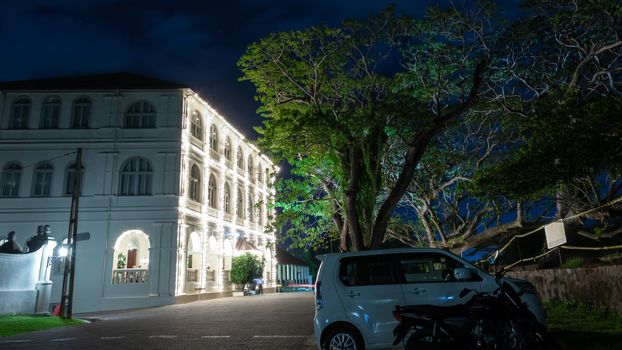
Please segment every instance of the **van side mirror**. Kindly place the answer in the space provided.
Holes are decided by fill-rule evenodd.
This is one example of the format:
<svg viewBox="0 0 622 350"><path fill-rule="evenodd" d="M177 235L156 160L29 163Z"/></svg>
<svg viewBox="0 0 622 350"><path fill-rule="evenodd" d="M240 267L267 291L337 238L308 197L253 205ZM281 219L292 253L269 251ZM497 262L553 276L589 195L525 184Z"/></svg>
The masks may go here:
<svg viewBox="0 0 622 350"><path fill-rule="evenodd" d="M457 282L458 281L468 281L473 279L473 275L472 271L466 268L455 268L454 271L454 276Z"/></svg>

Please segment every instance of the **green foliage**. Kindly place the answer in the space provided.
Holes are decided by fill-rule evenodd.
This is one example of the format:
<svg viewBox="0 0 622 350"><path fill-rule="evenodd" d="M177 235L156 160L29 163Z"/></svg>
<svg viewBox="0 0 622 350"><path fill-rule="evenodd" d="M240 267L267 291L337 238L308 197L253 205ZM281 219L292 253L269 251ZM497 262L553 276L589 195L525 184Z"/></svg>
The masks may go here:
<svg viewBox="0 0 622 350"><path fill-rule="evenodd" d="M586 174L597 174L605 170L619 172L622 165L622 151L619 146L622 135L622 121L619 117L622 112L622 99L614 96L600 97L581 104L558 104L552 95L548 101L542 101L537 108L538 114L529 119L524 127L528 132L524 145L513 153L512 158L502 164L497 164L478 174L477 182L490 193L502 193L518 199L536 199L556 193L560 185L568 185L578 176Z"/></svg>
<svg viewBox="0 0 622 350"><path fill-rule="evenodd" d="M395 92L390 89L392 77L380 73L380 67L385 64L392 45L391 41L403 21L394 17L392 7L365 21L346 21L338 28L315 26L304 30L276 33L250 45L238 64L244 74L241 80L251 81L255 86L261 106L258 111L264 118L263 125L255 130L261 135L258 144L278 158L287 160L293 167L294 178L279 183L275 207L282 209L277 224L299 247L311 242L320 242L319 235L334 235L337 230L332 222L335 211L345 221L344 204L345 191L352 185L357 193L356 205L365 231L370 232L373 221L373 210L380 187L381 163L386 139L385 128L388 118L396 113L386 107ZM359 167L360 180L358 184L351 184L351 166ZM362 161L352 164L353 152L361 153Z"/></svg>
<svg viewBox="0 0 622 350"><path fill-rule="evenodd" d="M565 349L575 350L605 350L622 348L622 315L616 313L608 310L599 308L570 301L550 301L545 303L545 307L547 311L547 318L548 328L561 343Z"/></svg>
<svg viewBox="0 0 622 350"><path fill-rule="evenodd" d="M117 269L124 269L127 265L127 258L123 253L119 253L117 259Z"/></svg>
<svg viewBox="0 0 622 350"><path fill-rule="evenodd" d="M232 264L230 274L232 283L237 284L243 284L251 282L255 278L259 277L262 275L265 262L262 258L250 253L246 253L242 255L232 258Z"/></svg>
<svg viewBox="0 0 622 350"><path fill-rule="evenodd" d="M571 257L564 259L564 261L562 267L565 268L576 268L583 267L585 264L585 259L581 257Z"/></svg>
<svg viewBox="0 0 622 350"><path fill-rule="evenodd" d="M293 161L294 166L292 172L295 177L288 179L279 179L276 185L276 196L274 206L279 212L272 224L279 230L287 233L285 237L281 235L280 240L288 239L288 245L294 248L307 248L311 246L320 248L327 247L331 239L337 239L337 235L332 218L335 202L339 200L339 193L326 193L322 188L322 179L327 179L327 175L318 166L321 162L308 157L303 159Z"/></svg>
<svg viewBox="0 0 622 350"><path fill-rule="evenodd" d="M622 129L622 122L619 117L622 110L621 85L622 56L620 36L622 32L622 3L615 0L550 1L530 0L525 2L526 15L511 26L513 40L507 46L508 65L514 78L506 81L504 88L512 93L511 103L506 104L505 125L520 132L522 145L505 150L509 159L503 164L495 164L477 176L477 183L482 193L507 195L519 200L534 200L555 194L570 187L576 178L596 175L604 171L620 174L622 155L619 145Z"/></svg>
<svg viewBox="0 0 622 350"><path fill-rule="evenodd" d="M406 17L396 17L391 7L363 21L345 21L338 27L315 26L305 30L276 33L250 45L238 64L244 74L241 80L249 81L255 85L264 123L257 131L262 135L259 144L276 156L292 164L295 178L281 183L275 205L283 210L284 215L276 224L299 246L334 238L342 229L342 221L348 226L354 249L363 249L382 240L389 216L404 191L404 186L395 187L398 179L408 182L421 154L425 153L428 137L463 116L465 110L471 107L480 91L478 82L484 77L474 73L489 60L488 40L495 40L496 29L489 21L493 9L483 2L472 10L430 8L424 19L416 20ZM396 72L395 59L403 61L402 71ZM387 163L395 168L388 171Z"/></svg>
<svg viewBox="0 0 622 350"><path fill-rule="evenodd" d="M33 316L11 315L4 316L0 316L0 337L10 336L30 332L52 328L71 325L77 325L85 323L83 320L70 319L64 319L59 317L47 316Z"/></svg>

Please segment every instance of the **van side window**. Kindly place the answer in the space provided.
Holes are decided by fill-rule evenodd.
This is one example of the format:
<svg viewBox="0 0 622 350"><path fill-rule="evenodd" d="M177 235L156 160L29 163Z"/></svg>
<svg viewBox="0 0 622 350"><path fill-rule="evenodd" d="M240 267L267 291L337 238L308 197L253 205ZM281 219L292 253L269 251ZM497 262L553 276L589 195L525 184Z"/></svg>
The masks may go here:
<svg viewBox="0 0 622 350"><path fill-rule="evenodd" d="M340 262L339 278L345 285L350 286L377 285L392 284L397 283L393 270L393 255L376 255L374 256L366 256L343 258Z"/></svg>
<svg viewBox="0 0 622 350"><path fill-rule="evenodd" d="M404 274L405 283L411 283L434 282L445 281L449 282L456 281L453 272L454 268L464 267L463 264L445 255L432 253L417 253L413 254L400 254L399 257L401 268Z"/></svg>

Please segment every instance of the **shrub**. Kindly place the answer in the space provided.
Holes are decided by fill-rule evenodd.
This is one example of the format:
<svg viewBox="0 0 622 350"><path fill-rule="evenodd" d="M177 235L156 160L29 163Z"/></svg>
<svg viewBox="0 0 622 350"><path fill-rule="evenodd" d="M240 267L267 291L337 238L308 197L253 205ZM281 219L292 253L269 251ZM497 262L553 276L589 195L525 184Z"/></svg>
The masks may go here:
<svg viewBox="0 0 622 350"><path fill-rule="evenodd" d="M571 257L565 260L562 266L564 268L576 268L581 267L586 265L585 259L582 257L574 256L576 257Z"/></svg>
<svg viewBox="0 0 622 350"><path fill-rule="evenodd" d="M250 253L246 253L240 256L232 258L232 265L230 273L231 278L231 282L235 284L243 284L251 282L254 278L259 277L263 274L264 263L263 259L256 256Z"/></svg>

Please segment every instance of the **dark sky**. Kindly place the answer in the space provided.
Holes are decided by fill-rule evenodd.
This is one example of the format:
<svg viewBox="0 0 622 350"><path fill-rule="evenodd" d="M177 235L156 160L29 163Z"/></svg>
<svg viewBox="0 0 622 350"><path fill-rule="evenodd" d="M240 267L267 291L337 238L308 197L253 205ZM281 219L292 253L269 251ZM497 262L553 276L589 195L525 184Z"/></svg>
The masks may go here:
<svg viewBox="0 0 622 350"><path fill-rule="evenodd" d="M0 14L0 81L16 80L124 71L139 73L167 80L188 84L242 132L253 139L256 135L251 127L260 124L261 120L255 113L257 106L253 100L254 88L249 82L237 82L241 74L235 64L248 45L273 32L304 28L316 24L336 25L344 18L363 18L395 2L398 11L419 17L426 5L446 1L422 0L353 0L263 1L241 0L202 1L124 0L51 0L47 1L9 0L3 2Z"/></svg>

